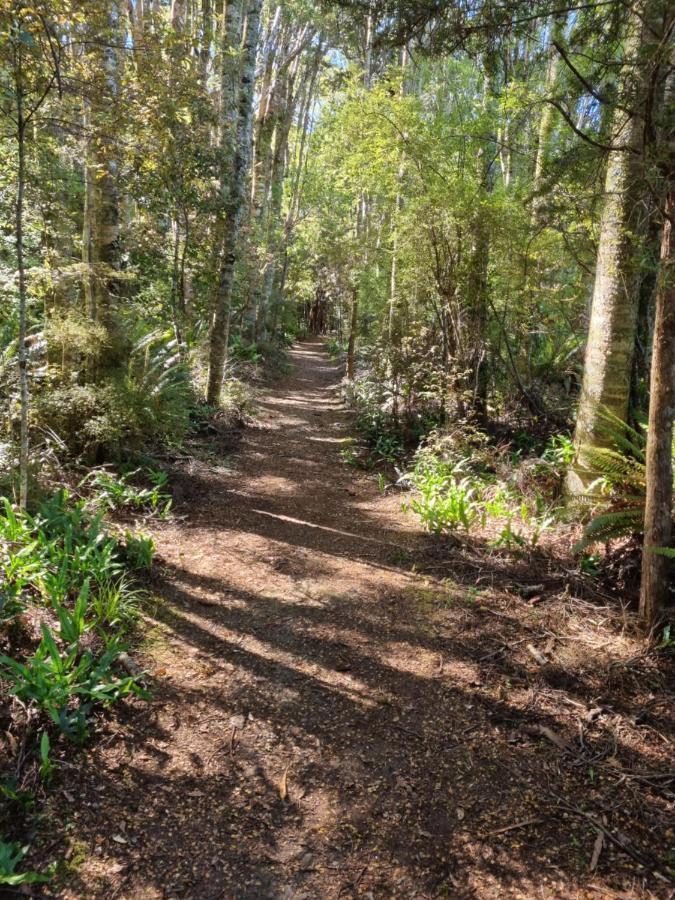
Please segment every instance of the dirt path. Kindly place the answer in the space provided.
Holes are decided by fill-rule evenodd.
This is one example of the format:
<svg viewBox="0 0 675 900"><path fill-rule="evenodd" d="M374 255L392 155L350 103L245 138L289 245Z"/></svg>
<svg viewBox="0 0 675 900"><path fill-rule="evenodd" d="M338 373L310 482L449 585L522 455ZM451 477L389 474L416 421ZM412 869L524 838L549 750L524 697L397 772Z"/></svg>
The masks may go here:
<svg viewBox="0 0 675 900"><path fill-rule="evenodd" d="M574 796L579 775L560 748L516 729L534 720L559 729L560 690L533 683L523 662L501 662L500 647L530 638L532 622L476 601L476 579L448 590L411 572L413 561L429 544L395 497L381 497L374 479L354 472L338 456L350 426L334 392L338 377L321 344L308 342L292 350L293 374L263 397L261 418L247 430L230 468L196 463L182 476L176 519L157 536L161 561L156 590L165 597L146 649L158 680L151 701L131 703L74 774L66 814L83 846L63 897L172 898L375 898L603 896L601 873L587 874L596 832L581 816L551 810L551 795ZM614 882L640 895L645 873L618 853L608 869ZM588 704L578 683L570 701L583 711Z"/></svg>

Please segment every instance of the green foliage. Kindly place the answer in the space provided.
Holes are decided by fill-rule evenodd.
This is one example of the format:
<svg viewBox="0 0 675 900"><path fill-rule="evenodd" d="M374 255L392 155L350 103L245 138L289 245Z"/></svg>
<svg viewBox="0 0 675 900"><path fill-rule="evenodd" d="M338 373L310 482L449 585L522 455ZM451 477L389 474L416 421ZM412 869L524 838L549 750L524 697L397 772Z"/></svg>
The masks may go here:
<svg viewBox="0 0 675 900"><path fill-rule="evenodd" d="M656 645L656 649L660 651L665 650L670 650L675 648L675 635L673 635L673 630L670 624L666 624L663 628L661 634L660 639Z"/></svg>
<svg viewBox="0 0 675 900"><path fill-rule="evenodd" d="M104 633L111 630L123 633L129 631L136 623L141 613L144 597L143 591L137 588L125 573L120 578L107 580L99 584L96 594L91 598L90 609L97 627Z"/></svg>
<svg viewBox="0 0 675 900"><path fill-rule="evenodd" d="M587 464L595 477L587 493L587 499L595 504L595 512L590 522L586 525L582 540L574 547L577 553L582 552L591 545L642 532L644 521L646 482L646 435L644 430L634 429L606 411L602 415L604 433L611 446L588 449L586 453ZM650 551L669 556L674 552L671 548L651 548ZM673 459L675 462L675 441L673 447Z"/></svg>
<svg viewBox="0 0 675 900"><path fill-rule="evenodd" d="M666 557L666 558L671 560L675 560L675 547L658 547L646 547L644 552L647 552Z"/></svg>
<svg viewBox="0 0 675 900"><path fill-rule="evenodd" d="M601 558L596 554L588 554L586 553L581 556L580 565L580 569L583 573L593 577L599 576L601 569Z"/></svg>
<svg viewBox="0 0 675 900"><path fill-rule="evenodd" d="M104 653L98 658L89 650L82 650L78 642L67 644L61 652L51 630L43 623L41 640L34 654L23 663L4 655L0 656L0 677L9 682L10 692L25 702L31 702L46 712L57 727L75 742L82 743L89 734L89 717L94 704L107 705L131 693L141 694L142 690L133 677L118 677L114 670L114 663L121 649L115 640L110 641Z"/></svg>
<svg viewBox="0 0 675 900"><path fill-rule="evenodd" d="M418 461L414 469L403 477L402 481L413 486L417 495L405 505L416 513L427 530L439 534L460 528L468 533L477 527L498 526L498 533L491 541L491 547L511 550L538 546L542 536L555 522L555 516L541 495L527 501L515 486L519 478L519 462L510 462L506 477L498 478L493 469L500 464L493 458L490 465L489 449L478 432L472 438L478 449L476 455L462 455L464 443L442 433L434 436L417 454Z"/></svg>
<svg viewBox="0 0 675 900"><path fill-rule="evenodd" d="M52 431L71 455L83 455L90 460L101 456L116 460L149 446L179 442L188 429L194 400L189 372L173 342L152 331L132 346L126 371L115 369L95 383L57 383L36 398L34 413L37 424Z"/></svg>
<svg viewBox="0 0 675 900"><path fill-rule="evenodd" d="M153 484L151 488L142 488L133 484L133 479L138 477L141 470L135 470L126 474L119 475L103 470L94 470L87 475L80 485L89 485L93 492L92 502L96 506L113 511L123 509L148 511L163 518L169 515L172 503L170 495L163 490L168 480L165 472L154 470L143 471L142 475Z"/></svg>
<svg viewBox="0 0 675 900"><path fill-rule="evenodd" d="M51 745L48 733L44 731L41 736L39 748L40 756L40 768L39 772L42 782L49 782L53 776L53 765L50 756Z"/></svg>
<svg viewBox="0 0 675 900"><path fill-rule="evenodd" d="M437 534L460 526L468 533L480 514L480 496L477 485L468 477L459 477L461 471L460 467L447 471L444 466L432 467L424 465L413 473L412 480L420 495L419 499L410 500L410 508L417 513L426 529Z"/></svg>
<svg viewBox="0 0 675 900"><path fill-rule="evenodd" d="M574 458L575 452L574 443L571 435L565 434L554 434L549 440L541 457L544 462L565 468L571 464Z"/></svg>
<svg viewBox="0 0 675 900"><path fill-rule="evenodd" d="M143 571L148 571L151 569L156 547L152 538L144 535L135 535L126 531L125 538L125 557L128 564L132 570Z"/></svg>
<svg viewBox="0 0 675 900"><path fill-rule="evenodd" d="M16 842L6 842L0 838L0 885L15 886L26 884L43 883L50 880L51 875L38 873L31 871L20 873L16 871L27 853L29 848Z"/></svg>
<svg viewBox="0 0 675 900"><path fill-rule="evenodd" d="M136 679L116 674L115 664L122 647L119 636L133 625L140 611L141 595L125 573L125 567L147 567L151 563L153 546L151 539L128 534L124 548L104 530L100 513L94 517L86 511L84 501L72 503L66 491L59 492L40 505L35 515L16 511L6 499L0 521L0 556L12 607L4 606L6 617L19 614L31 605L44 607L40 640L33 653L22 659L4 655L0 659L0 677L8 683L12 694L43 711L62 732L79 743L88 736L91 713L96 706L104 706L131 693L142 693ZM45 731L40 746L41 770L45 778L50 776L49 739ZM91 631L97 632L97 640L90 639Z"/></svg>
<svg viewBox="0 0 675 900"><path fill-rule="evenodd" d="M234 336L230 343L229 348L231 356L235 359L254 364L260 364L263 360L263 356L258 347L255 343L247 343L239 336Z"/></svg>
<svg viewBox="0 0 675 900"><path fill-rule="evenodd" d="M331 337L326 341L326 348L332 361L337 361L343 357L347 350L347 343L343 340L341 341Z"/></svg>
<svg viewBox="0 0 675 900"><path fill-rule="evenodd" d="M244 381L238 378L231 377L226 379L221 390L220 411L224 414L225 418L237 424L245 424L254 414L256 407L255 395L251 387Z"/></svg>

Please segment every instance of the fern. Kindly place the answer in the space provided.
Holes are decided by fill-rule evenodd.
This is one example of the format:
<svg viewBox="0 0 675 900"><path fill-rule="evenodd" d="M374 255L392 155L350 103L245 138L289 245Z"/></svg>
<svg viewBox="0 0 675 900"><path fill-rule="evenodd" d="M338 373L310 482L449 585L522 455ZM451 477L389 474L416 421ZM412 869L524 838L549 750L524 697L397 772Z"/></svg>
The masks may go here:
<svg viewBox="0 0 675 900"><path fill-rule="evenodd" d="M663 556L671 560L675 560L675 547L650 546L645 548L645 551L654 554Z"/></svg>
<svg viewBox="0 0 675 900"><path fill-rule="evenodd" d="M614 446L595 448L586 451L586 458L595 478L589 490L588 497L598 502L598 513L584 529L583 539L575 546L575 552L581 552L590 545L641 532L644 519L646 488L646 437L645 433L629 426L608 411L603 411L602 416L602 431L611 441ZM675 550L662 547L649 550L673 558ZM672 452L675 460L675 442Z"/></svg>

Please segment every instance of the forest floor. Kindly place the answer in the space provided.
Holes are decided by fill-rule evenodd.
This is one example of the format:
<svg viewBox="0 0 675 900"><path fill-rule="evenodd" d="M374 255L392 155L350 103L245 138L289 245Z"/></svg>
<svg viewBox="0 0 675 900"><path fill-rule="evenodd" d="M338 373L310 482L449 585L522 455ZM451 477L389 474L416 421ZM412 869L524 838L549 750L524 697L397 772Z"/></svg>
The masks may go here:
<svg viewBox="0 0 675 900"><path fill-rule="evenodd" d="M102 735L86 750L50 803L51 826L69 841L63 884L40 895L67 898L264 898L609 897L673 896L666 849L673 834L672 710L663 664L632 638L619 608L573 595L560 560L523 557L511 562L478 546L433 540L401 508L401 491L381 493L373 476L345 466L339 452L350 436L350 417L337 396L340 374L320 342L307 341L291 350L293 372L262 393L257 421L241 431L237 450L225 434L202 442L202 454L178 464L172 476L176 494L175 517L155 530L159 556L152 589L160 599L136 656L153 675L150 700L128 700L102 724Z"/></svg>

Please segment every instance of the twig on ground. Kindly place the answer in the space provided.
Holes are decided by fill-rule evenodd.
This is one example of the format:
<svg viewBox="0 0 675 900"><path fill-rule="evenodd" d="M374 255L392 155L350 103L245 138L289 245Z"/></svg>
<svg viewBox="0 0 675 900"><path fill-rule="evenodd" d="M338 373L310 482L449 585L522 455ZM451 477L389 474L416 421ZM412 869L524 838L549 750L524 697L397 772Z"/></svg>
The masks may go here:
<svg viewBox="0 0 675 900"><path fill-rule="evenodd" d="M547 820L544 818L531 818L533 819L528 819L497 829L483 833L480 837L484 838L497 836L517 829L523 828L542 823Z"/></svg>

